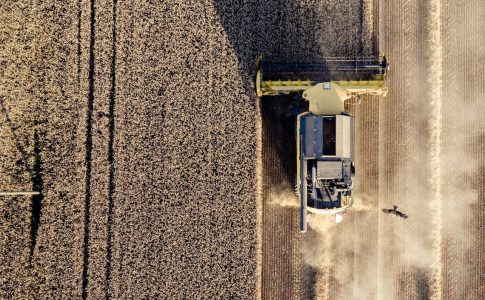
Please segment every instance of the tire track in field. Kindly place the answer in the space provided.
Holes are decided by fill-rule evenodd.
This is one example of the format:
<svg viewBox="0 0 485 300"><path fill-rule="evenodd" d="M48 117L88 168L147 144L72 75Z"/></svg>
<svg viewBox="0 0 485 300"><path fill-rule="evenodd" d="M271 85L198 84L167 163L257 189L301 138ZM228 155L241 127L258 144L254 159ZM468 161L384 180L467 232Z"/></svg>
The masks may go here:
<svg viewBox="0 0 485 300"><path fill-rule="evenodd" d="M83 261L82 284L82 300L87 299L88 276L89 262L89 248L90 226L90 208L91 196L92 154L93 145L92 136L93 111L94 97L94 86L95 82L94 78L95 68L95 57L94 53L95 39L95 0L91 0L90 5L90 36L88 82L88 97L86 123L86 153L85 158L86 166L85 189L85 204L84 227L83 250Z"/></svg>
<svg viewBox="0 0 485 300"><path fill-rule="evenodd" d="M110 70L110 77L111 85L109 97L109 131L108 152L109 174L108 205L107 236L107 248L106 261L107 261L105 277L105 298L110 300L111 296L110 293L112 269L113 265L112 263L113 241L114 198L113 196L115 189L115 165L114 149L115 127L115 115L116 93L116 42L117 44L116 28L117 0L113 0L112 17L113 24L112 33L112 54Z"/></svg>

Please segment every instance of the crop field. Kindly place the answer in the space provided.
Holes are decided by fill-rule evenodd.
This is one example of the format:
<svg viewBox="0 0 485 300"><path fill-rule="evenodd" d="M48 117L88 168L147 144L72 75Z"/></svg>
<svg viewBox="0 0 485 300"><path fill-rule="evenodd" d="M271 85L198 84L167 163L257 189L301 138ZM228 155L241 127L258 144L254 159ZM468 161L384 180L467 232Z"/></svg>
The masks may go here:
<svg viewBox="0 0 485 300"><path fill-rule="evenodd" d="M478 299L485 298L485 140L485 5L479 0L338 0L118 1L75 0L65 1L5 1L0 4L0 191L39 190L40 196L0 196L0 299ZM260 51L271 62L318 62L329 56L364 56L386 53L391 63L387 98L367 97L349 100L346 106L356 117L356 172L355 208L344 215L341 225L327 218L309 217L309 232L300 235L298 201L294 195L296 159L294 118L285 116L292 99L285 96L256 98L254 86L255 60ZM385 214L380 209L395 206L410 216L405 221Z"/></svg>

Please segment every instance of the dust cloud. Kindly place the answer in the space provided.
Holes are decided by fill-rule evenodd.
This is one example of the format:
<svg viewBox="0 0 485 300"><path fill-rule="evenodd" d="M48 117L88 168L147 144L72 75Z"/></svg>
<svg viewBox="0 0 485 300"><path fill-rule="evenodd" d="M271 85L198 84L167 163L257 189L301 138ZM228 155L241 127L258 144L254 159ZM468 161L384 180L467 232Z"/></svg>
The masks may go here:
<svg viewBox="0 0 485 300"><path fill-rule="evenodd" d="M483 163L478 157L476 144L483 138L484 122L479 112L483 112L485 108L484 104L469 99L483 99L483 94L470 90L466 78L452 73L467 73L455 65L445 71L448 53L456 49L445 48L445 39L442 22L446 22L440 1L431 0L424 3L425 11L421 12L425 21L424 33L426 54L421 65L412 70L420 79L415 89L422 92L416 96L415 103L411 113L416 116L408 118L415 122L401 125L415 144L408 153L401 153L407 157L401 172L393 182L388 182L392 186L404 186L404 190L396 190L396 199L401 199L400 208L412 212L408 222L409 228L392 221L383 224L392 224L393 228L389 236L379 242L380 252L390 256L393 261L392 271L382 270L389 277L393 278L395 286L383 291L379 298L386 299L390 296L395 297L403 285L412 285L410 281L418 282L411 288L413 293L405 294L434 299L443 299L447 289L458 295L464 295L470 266L465 255L471 251L474 242L472 236L474 231L470 219L472 218L471 207L478 202L478 191L472 184L474 177L478 176ZM379 199L379 203L386 202L386 199ZM455 88L448 87L451 81ZM387 244L393 240L395 244ZM425 284L418 283L421 279Z"/></svg>
<svg viewBox="0 0 485 300"><path fill-rule="evenodd" d="M278 191L274 191L270 193L269 198L269 202L267 202L271 205L276 205L282 207L299 207L300 204L297 196L294 192L289 189L278 189Z"/></svg>
<svg viewBox="0 0 485 300"><path fill-rule="evenodd" d="M335 217L310 214L308 217L308 225L309 229L303 238L302 247L303 262L313 268L316 274L314 291L315 290L315 299L330 299L332 261L334 257L333 251L335 238L335 228L340 224L335 224Z"/></svg>
<svg viewBox="0 0 485 300"><path fill-rule="evenodd" d="M468 257L476 246L476 239L473 222L474 206L478 203L479 195L477 185L484 167L482 151L485 126L483 119L485 108L483 89L473 90L480 84L466 78L465 66L452 64L442 22L447 22L441 1L429 0L423 5L424 10L417 12L424 21L422 31L425 38L419 43L425 49L419 65L400 67L418 78L410 91L398 82L391 83L391 89L402 89L383 100L395 103L389 110L407 109L408 116L391 111L397 116L405 116L403 120L389 120L381 128L394 125L399 128L387 132L402 134L402 141L382 130L380 141L384 140L386 144L379 160L379 170L395 169L388 178L379 173L379 189L387 189L385 194L380 191L377 205L364 200L377 195L356 195L353 209L344 216L343 224L335 224L334 218L326 216L309 216L309 232L303 238L302 251L304 262L317 271L316 290L317 299L335 298L327 292L349 280L341 276L349 271L335 270L335 258L343 252L357 259L366 259L369 265L379 264L378 271L354 275L364 283L354 282L352 294L354 298L371 299L361 295L374 295L379 299L440 299L449 297L456 299L469 294L467 287L476 283L470 283L473 258ZM357 236L347 239L338 234L337 226L347 226L357 214L362 221L353 221L353 227L372 223L374 217L379 218L377 233L374 237ZM400 210L409 215L409 219L405 220L382 214L379 209L392 207L392 203L398 205ZM366 257L369 244L377 243L379 257ZM484 54L472 61L484 60ZM404 99L409 102L402 104L396 102ZM350 264L342 268L356 268ZM406 81L405 76L396 80ZM337 248L341 253L335 253Z"/></svg>
<svg viewBox="0 0 485 300"><path fill-rule="evenodd" d="M353 203L352 207L349 211L350 213L359 212L364 212L374 210L378 210L378 208L372 206L370 202L366 199L372 199L372 195L360 194L356 194L353 198Z"/></svg>

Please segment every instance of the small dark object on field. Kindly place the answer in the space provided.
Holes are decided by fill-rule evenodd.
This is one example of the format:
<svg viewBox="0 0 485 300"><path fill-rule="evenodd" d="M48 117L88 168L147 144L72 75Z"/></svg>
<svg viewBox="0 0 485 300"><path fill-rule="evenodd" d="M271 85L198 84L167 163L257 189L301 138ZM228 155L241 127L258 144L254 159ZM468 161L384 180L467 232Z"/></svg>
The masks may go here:
<svg viewBox="0 0 485 300"><path fill-rule="evenodd" d="M397 206L393 205L393 209L382 209L382 210L384 213L393 215L406 219L409 217L407 215L397 210Z"/></svg>

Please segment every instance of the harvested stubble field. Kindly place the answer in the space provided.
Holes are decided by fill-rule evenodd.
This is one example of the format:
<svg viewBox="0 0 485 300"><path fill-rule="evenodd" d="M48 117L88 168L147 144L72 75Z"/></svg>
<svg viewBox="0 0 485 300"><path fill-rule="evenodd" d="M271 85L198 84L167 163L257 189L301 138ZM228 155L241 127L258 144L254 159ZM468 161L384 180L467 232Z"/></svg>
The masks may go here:
<svg viewBox="0 0 485 300"><path fill-rule="evenodd" d="M478 299L484 296L483 224L484 182L484 73L485 7L478 1L359 0L341 1L329 0L135 1L26 1L3 1L0 5L0 190L31 189L34 128L39 132L42 163L43 198L38 231L32 231L36 219L31 217L33 200L26 196L0 198L0 299L252 299ZM298 210L290 196L294 181L293 121L285 117L285 109L291 99L280 97L257 100L253 83L255 57L261 50L269 61L318 61L327 56L360 56L378 53L379 49L388 53L392 63L389 97L382 99L365 97L360 104L350 101L347 106L355 113L357 136L356 161L358 172L356 209L338 226L312 218L309 232L302 238L298 231ZM411 216L405 223L381 214L379 209L396 204Z"/></svg>

